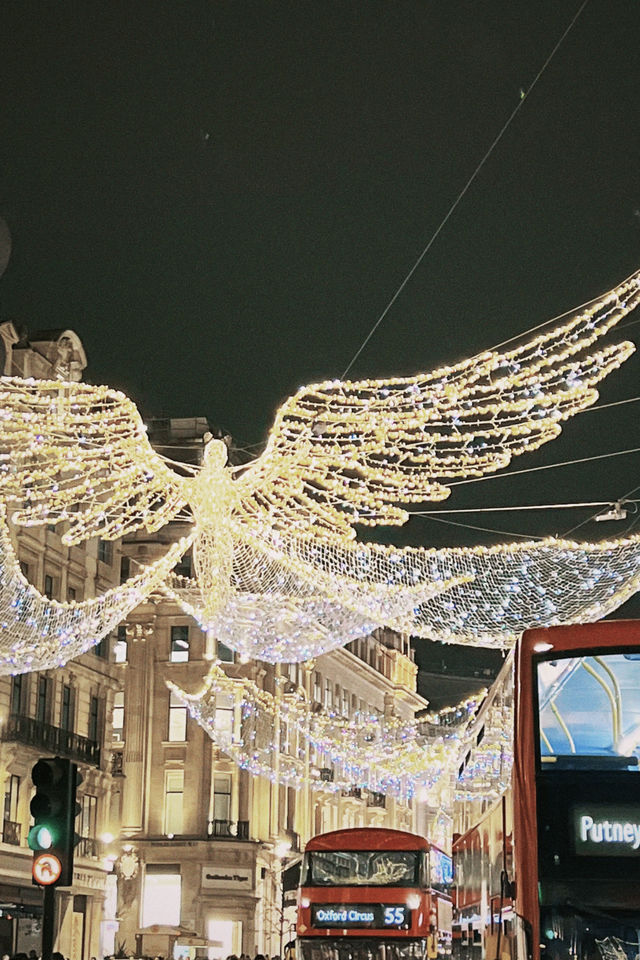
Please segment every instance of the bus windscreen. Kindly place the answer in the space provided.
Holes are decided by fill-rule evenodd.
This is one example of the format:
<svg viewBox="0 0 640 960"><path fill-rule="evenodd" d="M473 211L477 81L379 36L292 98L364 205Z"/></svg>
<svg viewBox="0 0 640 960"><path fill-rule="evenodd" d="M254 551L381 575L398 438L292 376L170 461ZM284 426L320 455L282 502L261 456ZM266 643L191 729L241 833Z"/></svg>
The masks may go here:
<svg viewBox="0 0 640 960"><path fill-rule="evenodd" d="M420 884L420 866L422 855L419 851L318 851L308 852L306 856L306 870L303 885L320 886L412 886Z"/></svg>

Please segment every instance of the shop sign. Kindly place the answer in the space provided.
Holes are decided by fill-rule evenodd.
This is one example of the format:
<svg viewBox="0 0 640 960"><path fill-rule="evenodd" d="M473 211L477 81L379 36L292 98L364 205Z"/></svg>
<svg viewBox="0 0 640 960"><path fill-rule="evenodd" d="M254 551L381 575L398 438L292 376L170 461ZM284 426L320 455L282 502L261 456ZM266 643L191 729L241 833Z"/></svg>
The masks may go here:
<svg viewBox="0 0 640 960"><path fill-rule="evenodd" d="M640 807L594 804L581 806L574 809L573 819L575 850L577 855L616 857L640 857Z"/></svg>
<svg viewBox="0 0 640 960"><path fill-rule="evenodd" d="M232 891L253 891L253 884L254 873L253 869L212 865L202 866L202 888L217 889L224 889Z"/></svg>

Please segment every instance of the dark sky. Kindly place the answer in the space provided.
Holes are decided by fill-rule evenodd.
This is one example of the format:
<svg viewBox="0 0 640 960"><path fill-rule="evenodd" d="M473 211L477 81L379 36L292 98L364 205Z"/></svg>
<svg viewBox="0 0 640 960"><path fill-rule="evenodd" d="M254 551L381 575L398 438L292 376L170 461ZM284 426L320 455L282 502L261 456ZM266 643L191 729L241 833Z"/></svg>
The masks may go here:
<svg viewBox="0 0 640 960"><path fill-rule="evenodd" d="M11 226L14 253L0 285L0 317L36 327L72 326L85 343L90 362L86 379L122 388L137 401L146 416L206 415L243 446L262 442L278 404L302 383L342 374L580 8L582 0L405 0L301 0L53 3L16 1L3 5L0 46L0 213ZM351 370L352 377L418 372L476 353L602 293L640 266L640 3L636 0L589 0L442 231ZM640 453L454 488L447 508L616 500L640 483ZM562 534L598 511L585 509L450 515L450 520L506 532L500 536L415 517L399 535L404 542L432 544L491 542L518 534ZM639 402L577 416L554 443L512 465L516 469L640 447ZM602 404L640 395L637 356L602 387ZM631 513L625 523L583 523L575 536L598 539L623 533L636 519ZM624 335L640 337L637 311Z"/></svg>

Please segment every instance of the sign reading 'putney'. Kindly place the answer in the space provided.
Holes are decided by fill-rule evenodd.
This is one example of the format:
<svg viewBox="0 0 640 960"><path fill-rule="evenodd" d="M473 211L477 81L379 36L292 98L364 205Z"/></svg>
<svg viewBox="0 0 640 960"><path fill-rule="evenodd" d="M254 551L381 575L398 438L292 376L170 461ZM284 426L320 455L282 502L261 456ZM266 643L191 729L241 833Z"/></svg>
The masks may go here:
<svg viewBox="0 0 640 960"><path fill-rule="evenodd" d="M603 805L594 804L575 807L573 811L573 825L575 853L581 856L620 857L636 857L640 859L640 806Z"/></svg>
<svg viewBox="0 0 640 960"><path fill-rule="evenodd" d="M312 923L314 927L335 928L345 928L362 927L366 928L405 929L411 925L411 912L404 904L314 904L312 908Z"/></svg>

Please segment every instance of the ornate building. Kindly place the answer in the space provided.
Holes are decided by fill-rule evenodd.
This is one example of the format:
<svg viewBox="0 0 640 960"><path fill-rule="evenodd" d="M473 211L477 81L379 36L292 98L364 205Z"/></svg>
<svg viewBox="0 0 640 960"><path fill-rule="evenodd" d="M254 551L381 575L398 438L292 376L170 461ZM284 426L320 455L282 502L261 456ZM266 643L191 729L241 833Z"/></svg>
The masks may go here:
<svg viewBox="0 0 640 960"><path fill-rule="evenodd" d="M76 960L100 955L105 901L109 894L111 863L105 859L105 836L118 827L109 823L111 800L110 749L114 698L119 687L119 673L110 661L109 643L104 642L78 660L58 670L0 678L0 785L4 799L0 851L0 953L40 950L42 903L42 891L31 883L32 854L26 843L30 820L29 804L32 793L31 769L39 757L59 755L77 762L83 781L79 791L80 814L76 824L81 837L76 851L73 888L57 891L56 943L59 950ZM94 541L82 547L64 547L55 527L32 527L13 530L17 553L23 573L42 593L59 600L79 600L113 586L119 576L120 554L116 544ZM3 373L23 376L80 378L86 359L80 340L72 330L44 331L27 338L6 322L0 325L0 364Z"/></svg>

